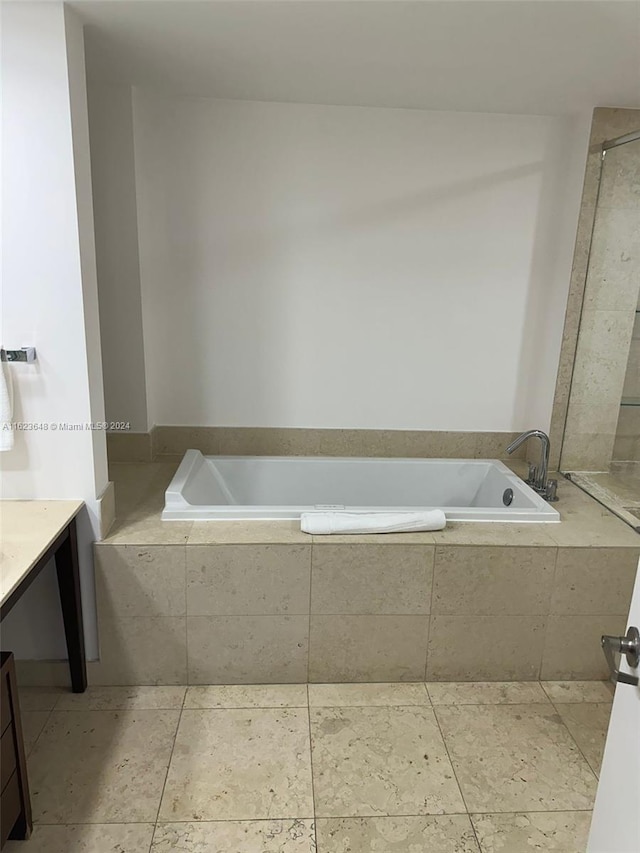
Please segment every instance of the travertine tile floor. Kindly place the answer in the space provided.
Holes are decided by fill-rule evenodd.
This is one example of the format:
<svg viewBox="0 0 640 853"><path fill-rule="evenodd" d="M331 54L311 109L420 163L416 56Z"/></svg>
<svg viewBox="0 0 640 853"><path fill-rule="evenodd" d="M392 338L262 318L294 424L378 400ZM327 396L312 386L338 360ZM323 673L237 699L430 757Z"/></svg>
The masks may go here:
<svg viewBox="0 0 640 853"><path fill-rule="evenodd" d="M517 853L540 849L549 853L584 853L612 698L609 686L599 682L340 684L188 687L93 687L82 696L49 689L23 689L21 696L36 828L30 841L9 843L10 853L324 853Z"/></svg>

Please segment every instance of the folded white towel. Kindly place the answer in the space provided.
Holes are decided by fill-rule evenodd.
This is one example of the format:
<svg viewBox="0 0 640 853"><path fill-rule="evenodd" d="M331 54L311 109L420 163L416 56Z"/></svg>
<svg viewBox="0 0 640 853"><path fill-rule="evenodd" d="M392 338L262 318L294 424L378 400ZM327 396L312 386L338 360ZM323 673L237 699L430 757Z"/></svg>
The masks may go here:
<svg viewBox="0 0 640 853"><path fill-rule="evenodd" d="M5 363L0 361L0 451L7 451L12 449L14 441L14 435L11 424L12 420L13 399L12 388L11 375Z"/></svg>
<svg viewBox="0 0 640 853"><path fill-rule="evenodd" d="M301 531L313 534L356 534L443 530L446 525L446 516L442 510L430 510L432 511L384 513L313 512L301 514Z"/></svg>

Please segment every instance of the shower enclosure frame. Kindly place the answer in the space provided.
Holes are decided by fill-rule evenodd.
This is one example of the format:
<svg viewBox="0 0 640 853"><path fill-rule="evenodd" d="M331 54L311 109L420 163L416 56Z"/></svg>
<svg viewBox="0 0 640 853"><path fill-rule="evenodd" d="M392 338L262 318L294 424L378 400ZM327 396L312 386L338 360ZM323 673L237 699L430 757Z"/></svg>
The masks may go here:
<svg viewBox="0 0 640 853"><path fill-rule="evenodd" d="M599 491L602 480L591 482L591 471L609 472L614 461L626 450L630 459L637 459L637 439L620 437L619 421L624 405L623 391L633 333L633 318L640 316L639 290L633 286L640 278L632 272L629 279L620 267L626 239L616 246L616 235L634 234L636 207L616 180L616 172L628 169L623 163L616 164L615 171L606 173L607 153L627 145L640 142L640 110L601 109L594 112L579 221L551 429L557 448L554 461L559 469L616 512L625 502L619 495ZM627 509L617 513L638 530L638 505L630 516ZM634 428L636 412L625 419ZM606 204L600 205L602 189L607 191ZM605 133L613 126L617 133ZM638 262L631 253L631 263Z"/></svg>
<svg viewBox="0 0 640 853"><path fill-rule="evenodd" d="M607 152L629 144L640 142L640 129L611 136L600 142L593 140L597 113L625 112L636 127L640 127L640 111L596 110L587 165L574 262L574 275L581 256L585 264L581 284L579 306L576 299L577 293L570 292L563 345L565 400L562 400L562 355L554 404L554 421L552 427L556 440L561 439L558 454L558 467L564 473L607 470L614 458L614 436L609 429L598 435L596 428L592 436L587 430L597 425L597 416L590 425L588 411L591 403L593 411L602 405L602 399L593 389L593 397L589 400L589 388L585 380L595 359L605 346L604 338L597 338L595 317L600 310L600 323L607 308L621 312L619 316L624 316L628 308L614 300L612 305L607 301L605 279L599 281L597 277L590 279L596 230L606 213L600 205ZM627 342L623 335L619 351L614 354L614 363L619 367L623 363L626 369L631 338ZM618 388L615 381L608 401L615 399L618 416L622 402L622 385ZM568 341L572 307L574 316L573 359L568 363L567 352L572 342ZM637 296L631 287L630 299L635 300L630 310L637 313ZM614 334L610 334L608 344L617 339ZM629 205L621 202L619 206L621 210ZM611 209L618 210L618 205L612 204ZM575 283L572 279L572 290L576 290ZM584 221L590 213L590 222ZM600 250L607 242L599 244ZM599 301L604 293L604 302Z"/></svg>

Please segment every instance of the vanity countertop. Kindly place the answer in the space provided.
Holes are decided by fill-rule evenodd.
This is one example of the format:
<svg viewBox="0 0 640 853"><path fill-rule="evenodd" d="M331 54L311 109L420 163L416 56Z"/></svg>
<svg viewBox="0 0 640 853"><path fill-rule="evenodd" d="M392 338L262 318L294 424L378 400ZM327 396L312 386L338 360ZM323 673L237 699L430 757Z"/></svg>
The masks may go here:
<svg viewBox="0 0 640 853"><path fill-rule="evenodd" d="M0 600L4 603L51 545L83 507L83 502L74 500L8 500L0 502Z"/></svg>

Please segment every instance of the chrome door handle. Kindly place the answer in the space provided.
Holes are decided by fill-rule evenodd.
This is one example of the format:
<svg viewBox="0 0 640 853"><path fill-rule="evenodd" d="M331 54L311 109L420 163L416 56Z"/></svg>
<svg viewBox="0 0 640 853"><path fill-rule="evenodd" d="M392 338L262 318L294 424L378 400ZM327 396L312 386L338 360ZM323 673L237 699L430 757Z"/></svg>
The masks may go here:
<svg viewBox="0 0 640 853"><path fill-rule="evenodd" d="M640 684L640 677L619 671L619 664L616 660L616 654L625 655L628 665L632 668L637 668L640 663L640 634L639 629L633 626L628 629L626 636L618 636L602 635L601 643L610 673L610 681L619 682L636 686Z"/></svg>

